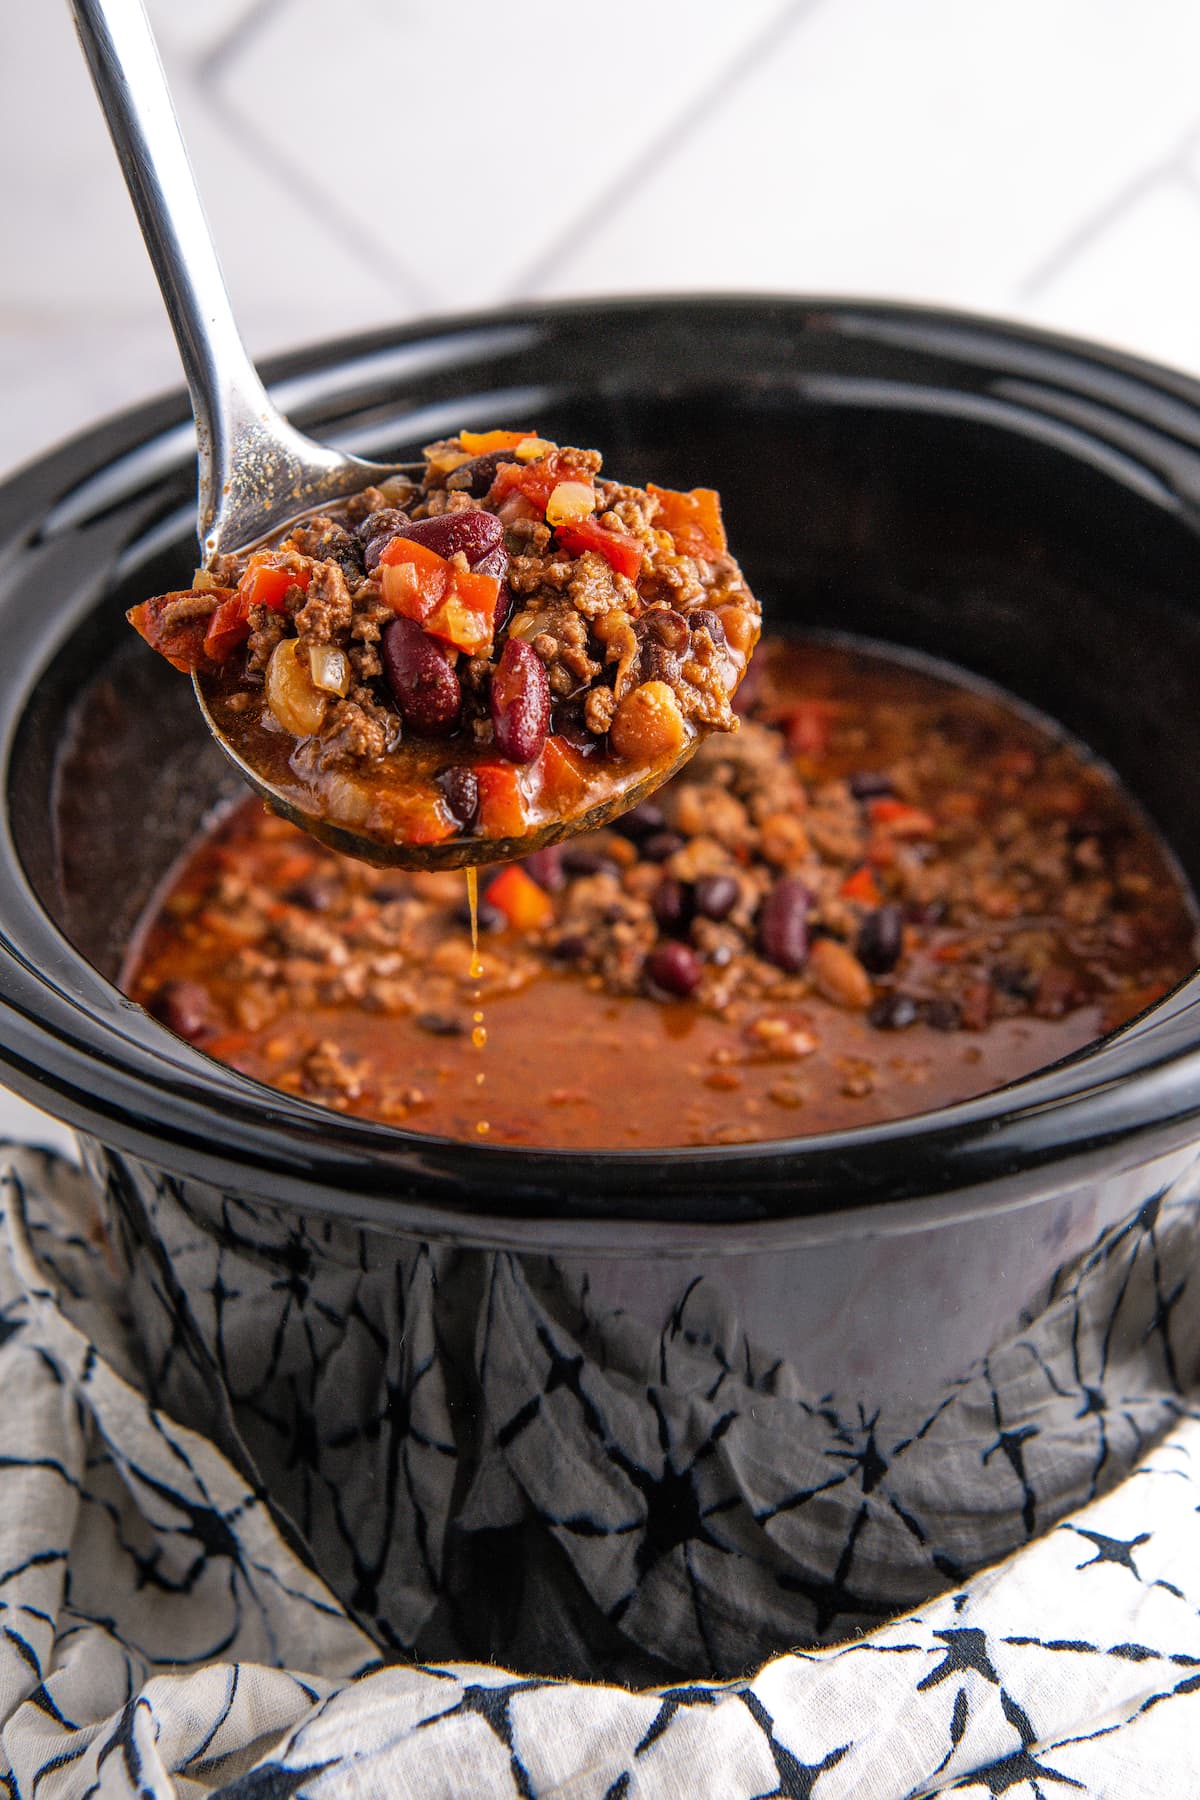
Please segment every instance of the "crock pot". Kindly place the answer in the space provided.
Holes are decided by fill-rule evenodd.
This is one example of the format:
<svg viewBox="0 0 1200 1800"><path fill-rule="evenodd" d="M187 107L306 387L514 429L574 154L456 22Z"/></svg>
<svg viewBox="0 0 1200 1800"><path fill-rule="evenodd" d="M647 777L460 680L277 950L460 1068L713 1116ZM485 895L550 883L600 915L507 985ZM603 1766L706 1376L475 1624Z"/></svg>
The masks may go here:
<svg viewBox="0 0 1200 1800"><path fill-rule="evenodd" d="M182 396L109 421L17 474L0 491L0 1062L9 1085L77 1128L129 1296L151 1394L171 1415L211 1435L250 1477L284 1529L388 1655L492 1657L519 1668L641 1681L733 1674L783 1646L838 1637L911 1605L1013 1547L1120 1474L1170 1415L1185 1375L1170 1306L1172 1260L1191 1239L1200 1089L1195 978L1112 1038L1001 1091L937 1112L823 1136L703 1149L574 1153L451 1142L363 1123L265 1089L181 1042L113 986L130 928L169 864L231 784L181 680L133 640L122 613L138 597L187 584L194 552L194 445ZM834 628L948 658L1052 715L1118 768L1194 882L1200 881L1200 385L1117 354L967 317L876 304L716 297L524 308L362 336L282 359L266 371L280 405L305 429L370 455L405 457L457 427L528 423L560 441L597 444L629 480L719 487L737 552L773 629ZM613 1086L654 1072L614 1067Z"/></svg>

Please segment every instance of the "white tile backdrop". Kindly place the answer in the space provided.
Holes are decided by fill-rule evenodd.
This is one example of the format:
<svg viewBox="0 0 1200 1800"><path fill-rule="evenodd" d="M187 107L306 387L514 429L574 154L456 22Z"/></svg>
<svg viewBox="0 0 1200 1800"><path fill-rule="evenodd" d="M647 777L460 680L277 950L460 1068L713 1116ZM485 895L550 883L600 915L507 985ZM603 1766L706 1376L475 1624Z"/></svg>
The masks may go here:
<svg viewBox="0 0 1200 1800"><path fill-rule="evenodd" d="M1200 373L1200 6L1193 0L610 0L602 7L550 0L503 6L456 0L150 0L150 9L243 329L256 355L373 324L520 298L639 290L740 288L899 296L1013 316L1111 341ZM63 0L0 0L0 148L6 247L0 266L0 472L109 412L178 382L176 355ZM0 1130L30 1122L0 1105ZM431 198L410 199L412 182L430 185Z"/></svg>

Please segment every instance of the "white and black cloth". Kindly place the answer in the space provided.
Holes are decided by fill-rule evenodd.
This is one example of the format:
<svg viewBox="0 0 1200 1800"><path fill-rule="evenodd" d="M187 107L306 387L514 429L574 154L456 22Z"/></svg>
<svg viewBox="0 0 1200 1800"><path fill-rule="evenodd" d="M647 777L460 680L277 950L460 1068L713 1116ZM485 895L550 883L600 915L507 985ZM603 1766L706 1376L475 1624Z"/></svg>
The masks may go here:
<svg viewBox="0 0 1200 1800"><path fill-rule="evenodd" d="M149 1403L93 1218L90 1182L68 1163L25 1150L6 1158L0 1267L0 1787L11 1800L265 1800L519 1795L524 1800L844 1800L892 1800L947 1792L1037 1800L1071 1792L1131 1800L1200 1794L1200 1417L1189 1392L1200 1354L1200 1237L1191 1185L1104 1240L1057 1280L1041 1320L947 1389L935 1426L946 1433L947 1492L913 1500L946 1516L955 1484L954 1409L998 1407L1003 1381L1027 1380L1078 1427L1055 1433L1055 1453L1079 1459L1081 1491L1099 1496L1018 1550L897 1618L840 1643L776 1657L747 1678L640 1690L531 1677L488 1665L391 1663L282 1536L265 1502L212 1444ZM865 1444L889 1460L914 1422L866 1419L843 1456L864 1497L880 1483ZM1154 1398L1120 1399L1117 1337L1126 1355L1154 1358L1163 1375ZM988 1467L1002 1465L1020 1493L1037 1479L998 1412ZM1113 1323L1099 1350L1113 1365L1098 1372L1079 1366L1080 1317L1094 1307ZM1093 1401L1099 1379L1109 1384L1101 1428ZM962 1541L962 1563L977 1568L983 1556Z"/></svg>

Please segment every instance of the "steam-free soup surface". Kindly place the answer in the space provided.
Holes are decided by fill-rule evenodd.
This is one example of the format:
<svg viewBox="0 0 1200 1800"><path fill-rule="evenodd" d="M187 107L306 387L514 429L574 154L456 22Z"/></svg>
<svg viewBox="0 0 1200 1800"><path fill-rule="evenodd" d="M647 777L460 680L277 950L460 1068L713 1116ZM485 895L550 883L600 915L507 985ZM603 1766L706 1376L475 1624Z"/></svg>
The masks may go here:
<svg viewBox="0 0 1200 1800"><path fill-rule="evenodd" d="M749 1141L852 1126L910 1114L993 1089L1076 1050L1153 1002L1194 966L1196 925L1190 897L1168 852L1106 771L1041 722L992 696L874 652L824 644L775 644L760 648L743 730L711 739L685 773L616 828L546 850L481 881L479 964L473 963L464 877L379 871L335 855L247 800L183 860L144 925L126 968L126 991L213 1055L269 1084L350 1113L438 1136L562 1147L628 1147Z"/></svg>

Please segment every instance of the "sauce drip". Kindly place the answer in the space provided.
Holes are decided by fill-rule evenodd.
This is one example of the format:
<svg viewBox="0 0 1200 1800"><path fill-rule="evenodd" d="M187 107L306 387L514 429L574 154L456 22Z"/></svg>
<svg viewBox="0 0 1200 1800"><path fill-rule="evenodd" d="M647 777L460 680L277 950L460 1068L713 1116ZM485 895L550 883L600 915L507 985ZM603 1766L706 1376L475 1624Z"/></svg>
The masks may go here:
<svg viewBox="0 0 1200 1800"><path fill-rule="evenodd" d="M478 882L476 866L469 866L465 871L466 879L472 950L470 975L478 983L483 975L483 966L479 951L478 934ZM471 1037L473 1047L481 1052L487 1043L487 1032L483 1022L483 1012L479 1003L481 998L480 988L476 987L474 997L473 1026ZM490 1129L489 1121L480 1117L475 1124L476 1135L486 1136ZM479 1070L475 1077L475 1085L482 1088L485 1078L485 1071Z"/></svg>

